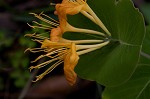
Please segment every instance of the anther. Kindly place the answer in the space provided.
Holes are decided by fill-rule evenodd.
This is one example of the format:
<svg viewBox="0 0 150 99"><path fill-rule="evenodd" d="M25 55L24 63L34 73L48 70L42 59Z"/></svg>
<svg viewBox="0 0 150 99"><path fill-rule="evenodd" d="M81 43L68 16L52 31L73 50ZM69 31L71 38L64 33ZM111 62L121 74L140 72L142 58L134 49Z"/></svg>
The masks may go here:
<svg viewBox="0 0 150 99"><path fill-rule="evenodd" d="M50 5L55 6L57 4L55 3L50 3Z"/></svg>

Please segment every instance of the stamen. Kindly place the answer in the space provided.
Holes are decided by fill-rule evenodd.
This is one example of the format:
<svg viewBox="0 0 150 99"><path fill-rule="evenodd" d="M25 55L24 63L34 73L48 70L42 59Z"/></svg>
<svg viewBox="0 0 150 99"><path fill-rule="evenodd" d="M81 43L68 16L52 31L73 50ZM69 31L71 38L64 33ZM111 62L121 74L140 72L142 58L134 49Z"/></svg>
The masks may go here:
<svg viewBox="0 0 150 99"><path fill-rule="evenodd" d="M42 15L46 17L59 24L59 22L45 14L42 13Z"/></svg>
<svg viewBox="0 0 150 99"><path fill-rule="evenodd" d="M51 52L46 53L48 54L42 55L41 55L34 60L35 61L31 61L31 63L35 62L44 57L46 57L46 56L51 58L55 58L61 55L62 51L64 52L65 54L66 52L63 51L65 49L57 49L59 50L55 50ZM50 55L56 54L58 53L58 55L52 56Z"/></svg>
<svg viewBox="0 0 150 99"><path fill-rule="evenodd" d="M41 26L50 28L50 26L38 23L39 22L33 21L32 22L34 23Z"/></svg>
<svg viewBox="0 0 150 99"><path fill-rule="evenodd" d="M48 56L46 57L55 58L59 56L60 57L66 56L65 55L69 53L65 50L63 51L58 53L57 55L53 56Z"/></svg>
<svg viewBox="0 0 150 99"><path fill-rule="evenodd" d="M30 62L33 63L46 56L48 54L44 55L41 55L38 57L33 61Z"/></svg>
<svg viewBox="0 0 150 99"><path fill-rule="evenodd" d="M58 26L60 25L57 23L55 23L44 18L39 15L38 15L34 13L29 13L32 14L37 18L49 24L57 27Z"/></svg>
<svg viewBox="0 0 150 99"><path fill-rule="evenodd" d="M31 40L34 41L35 41L42 44L43 40L33 39Z"/></svg>
<svg viewBox="0 0 150 99"><path fill-rule="evenodd" d="M37 33L33 33L31 34L26 34L23 36L27 36L31 37Z"/></svg>
<svg viewBox="0 0 150 99"><path fill-rule="evenodd" d="M29 67L30 72L32 69L39 69L43 67L44 67L52 62L57 61L55 60L60 60L62 58L59 57L57 58L55 58L42 63L37 65L38 66L33 66Z"/></svg>
<svg viewBox="0 0 150 99"><path fill-rule="evenodd" d="M34 35L36 36L32 36L32 37L40 39L50 39L47 37L42 36L38 35Z"/></svg>
<svg viewBox="0 0 150 99"><path fill-rule="evenodd" d="M28 34L24 35L27 36L39 39L50 39L48 37L42 36L38 34L34 33L32 34Z"/></svg>
<svg viewBox="0 0 150 99"><path fill-rule="evenodd" d="M64 62L61 60L60 60L54 64L50 67L43 73L38 76L35 77L38 78L34 81L32 82L37 82L37 81L42 79L43 77L49 73L59 65Z"/></svg>
<svg viewBox="0 0 150 99"><path fill-rule="evenodd" d="M45 27L37 26L33 26L27 23L31 28L38 28L43 29L50 30L54 27L47 27L49 28Z"/></svg>
<svg viewBox="0 0 150 99"><path fill-rule="evenodd" d="M50 3L50 5L55 6L57 4L55 3Z"/></svg>
<svg viewBox="0 0 150 99"><path fill-rule="evenodd" d="M45 50L43 51L48 53L56 49L54 48L47 48L49 49L45 48L44 47Z"/></svg>
<svg viewBox="0 0 150 99"><path fill-rule="evenodd" d="M29 52L35 53L44 51L44 49L42 48L34 48L30 49L32 48L28 48L23 52L31 51Z"/></svg>
<svg viewBox="0 0 150 99"><path fill-rule="evenodd" d="M52 67L52 70L51 68L46 71L48 75L48 73L49 73L56 67L62 63L64 62L61 60L59 61L50 67Z"/></svg>

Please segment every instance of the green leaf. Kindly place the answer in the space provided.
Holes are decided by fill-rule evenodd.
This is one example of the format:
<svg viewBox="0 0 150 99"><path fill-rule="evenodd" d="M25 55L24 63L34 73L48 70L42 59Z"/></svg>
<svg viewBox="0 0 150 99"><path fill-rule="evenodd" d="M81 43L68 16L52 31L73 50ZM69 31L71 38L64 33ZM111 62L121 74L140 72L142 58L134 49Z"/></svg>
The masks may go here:
<svg viewBox="0 0 150 99"><path fill-rule="evenodd" d="M150 65L139 65L139 66L135 72L134 74L129 81L124 84L121 85L116 87L107 87L103 93L103 99L149 99L150 97L144 98L138 98L142 96L140 95L144 95L144 93L150 93L150 89L146 89L145 91L145 88L150 88L146 86L149 86L150 82Z"/></svg>
<svg viewBox="0 0 150 99"><path fill-rule="evenodd" d="M138 67L137 69L131 78L132 79L130 79L125 83L119 86L115 87L106 87L105 91L103 93L103 99L149 99L150 97L149 92L150 94L150 58L145 57L141 55ZM150 29L148 26L147 31L147 32L143 43L142 52L147 52L147 51L149 52L145 54L149 54L150 52L148 50L150 45L149 41L150 43L150 33L149 29Z"/></svg>
<svg viewBox="0 0 150 99"><path fill-rule="evenodd" d="M144 91L143 89L143 91L138 98L139 99L149 99L150 97L150 93L149 95L150 91L150 84L146 86L144 87L146 87Z"/></svg>
<svg viewBox="0 0 150 99"><path fill-rule="evenodd" d="M75 69L78 75L83 78L97 81L99 83L106 86L116 86L121 84L127 81L131 76L137 67L137 65L139 58L140 54L141 46L145 32L145 28L144 24L143 17L139 11L135 8L130 0L103 0L105 1L100 0L96 0L93 2L92 0L88 0L88 2L87 2L96 14L102 21L110 32L112 36L110 38L111 42L109 45L97 50L84 55L80 56L80 59ZM85 28L91 29L103 32L102 29L81 14L79 14L72 16L68 16L68 20L70 24L76 27ZM79 36L75 37L73 32L71 36L67 36L67 32L65 36L71 39L78 38L79 38ZM97 35L94 39L98 39ZM79 34L81 38L83 36Z"/></svg>

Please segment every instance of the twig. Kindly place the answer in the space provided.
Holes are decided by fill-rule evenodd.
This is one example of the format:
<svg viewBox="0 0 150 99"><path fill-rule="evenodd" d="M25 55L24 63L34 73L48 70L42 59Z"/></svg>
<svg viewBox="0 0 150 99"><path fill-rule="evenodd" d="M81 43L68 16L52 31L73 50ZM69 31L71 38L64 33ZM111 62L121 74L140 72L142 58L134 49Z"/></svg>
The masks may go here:
<svg viewBox="0 0 150 99"><path fill-rule="evenodd" d="M143 52L140 53L140 54L145 57L149 59L150 59L150 55Z"/></svg>
<svg viewBox="0 0 150 99"><path fill-rule="evenodd" d="M21 94L20 94L18 99L23 99L25 96L27 92L31 85L32 81L38 72L38 69L34 69L30 77L22 91ZM37 64L39 64L43 62L44 60L45 59L41 59Z"/></svg>
<svg viewBox="0 0 150 99"><path fill-rule="evenodd" d="M22 94L20 94L18 99L23 99L25 96L27 92L31 85L32 81L36 74L37 74L38 70L34 70L26 84L21 93Z"/></svg>

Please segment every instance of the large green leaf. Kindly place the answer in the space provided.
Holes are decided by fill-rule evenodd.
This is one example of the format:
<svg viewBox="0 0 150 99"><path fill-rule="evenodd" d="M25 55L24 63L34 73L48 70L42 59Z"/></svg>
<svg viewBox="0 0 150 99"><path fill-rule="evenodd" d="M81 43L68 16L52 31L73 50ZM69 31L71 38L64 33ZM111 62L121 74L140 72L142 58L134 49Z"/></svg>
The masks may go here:
<svg viewBox="0 0 150 99"><path fill-rule="evenodd" d="M103 99L150 99L150 93L149 95L150 91L150 57L147 57L148 54L149 56L150 50L148 50L150 45L150 27L148 27L147 30L147 32L143 43L142 52L145 53L146 56L145 57L142 53L141 55L137 70L135 72L131 78L132 79L130 79L125 83L119 86L115 87L106 87L106 88L103 94Z"/></svg>
<svg viewBox="0 0 150 99"><path fill-rule="evenodd" d="M78 63L75 70L79 76L86 79L95 80L101 84L107 86L115 86L123 83L129 79L135 70L136 69L140 54L141 46L145 32L145 30L143 18L140 12L135 8L130 0L116 0L104 0L88 0L88 4L102 21L110 32L111 32L112 36L110 38L111 43L108 45L102 48L84 55L81 55ZM102 31L99 27L82 15L78 14L73 16L68 16L68 19L69 23L76 27L94 29L92 30ZM72 34L68 37L71 39L80 38L84 36L79 34L77 35L79 36L73 35L76 33L66 33L66 38L68 34ZM95 37L95 39L99 39L97 38Z"/></svg>
<svg viewBox="0 0 150 99"><path fill-rule="evenodd" d="M147 89L147 91L146 91L144 91L150 83L150 65L139 65L139 66L132 77L131 78L131 79L124 84L121 85L116 87L107 87L104 92L103 95L103 99L149 99L150 97L144 98L145 97L141 98L138 98L145 93L150 93L150 91L149 89ZM148 91L149 90L149 92L146 92Z"/></svg>

